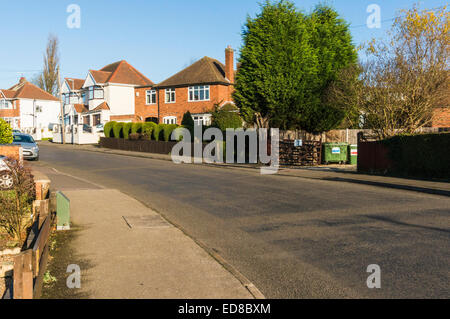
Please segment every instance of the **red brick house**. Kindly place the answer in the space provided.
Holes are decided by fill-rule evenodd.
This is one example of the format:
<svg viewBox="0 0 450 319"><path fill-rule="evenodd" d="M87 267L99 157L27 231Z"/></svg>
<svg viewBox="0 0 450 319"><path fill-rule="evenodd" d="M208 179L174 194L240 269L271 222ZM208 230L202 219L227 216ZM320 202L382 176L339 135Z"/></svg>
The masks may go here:
<svg viewBox="0 0 450 319"><path fill-rule="evenodd" d="M221 105L227 102L231 102L234 83L235 72L234 65L234 50L229 46L225 51L225 65L215 59L208 57L203 58L171 77L156 85L139 86L135 88L135 114L145 121L153 121L158 123L177 124L181 124L182 119L184 114L188 111L192 114L194 121L201 122L205 125L209 125L211 121L211 112L217 104Z"/></svg>

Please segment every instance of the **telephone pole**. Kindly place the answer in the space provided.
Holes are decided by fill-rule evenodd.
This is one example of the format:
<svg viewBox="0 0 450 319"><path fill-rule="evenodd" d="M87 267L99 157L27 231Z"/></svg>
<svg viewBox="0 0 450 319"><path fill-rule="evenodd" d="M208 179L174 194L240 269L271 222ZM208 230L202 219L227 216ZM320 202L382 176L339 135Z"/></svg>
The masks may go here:
<svg viewBox="0 0 450 319"><path fill-rule="evenodd" d="M61 122L61 128L62 144L65 144L65 115L62 97L61 87L60 74L60 70L58 65L57 71L58 93L60 102Z"/></svg>

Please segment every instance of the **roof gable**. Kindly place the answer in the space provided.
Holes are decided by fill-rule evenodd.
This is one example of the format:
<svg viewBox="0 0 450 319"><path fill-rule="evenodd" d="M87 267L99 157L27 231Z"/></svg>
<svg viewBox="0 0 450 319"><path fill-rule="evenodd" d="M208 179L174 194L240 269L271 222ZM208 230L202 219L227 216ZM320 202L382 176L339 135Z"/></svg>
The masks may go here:
<svg viewBox="0 0 450 319"><path fill-rule="evenodd" d="M33 84L27 81L23 78L20 82L15 85L8 90L2 90L2 92L6 98L14 99L18 99L22 98L23 99L44 100L55 101L59 101L59 99L45 91Z"/></svg>
<svg viewBox="0 0 450 319"><path fill-rule="evenodd" d="M165 80L157 85L158 87L162 87L181 86L197 84L210 84L217 83L226 85L230 85L230 81L225 77L225 67L222 63L215 59L208 57L204 57L198 61L181 71L169 78Z"/></svg>
<svg viewBox="0 0 450 319"><path fill-rule="evenodd" d="M69 78L65 78L65 82L70 89L71 90L79 90L83 88L83 83L84 85L85 80L81 79Z"/></svg>

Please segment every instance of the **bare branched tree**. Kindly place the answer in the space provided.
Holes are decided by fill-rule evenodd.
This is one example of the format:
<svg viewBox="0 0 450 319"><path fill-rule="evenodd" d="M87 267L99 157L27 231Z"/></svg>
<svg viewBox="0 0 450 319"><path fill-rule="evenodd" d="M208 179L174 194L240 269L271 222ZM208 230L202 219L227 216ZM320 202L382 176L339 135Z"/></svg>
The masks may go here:
<svg viewBox="0 0 450 319"><path fill-rule="evenodd" d="M42 89L51 94L54 95L57 93L57 86L58 76L57 71L59 67L59 54L58 50L59 46L59 42L58 38L54 35L50 34L48 40L46 50L44 54L44 62L43 71L36 77L31 81Z"/></svg>
<svg viewBox="0 0 450 319"><path fill-rule="evenodd" d="M380 139L403 133L411 134L423 127L429 126L432 120L434 108L442 106L444 100L448 100L449 88L449 42L450 15L445 8L437 10L425 10L421 11L417 8L403 11L401 16L395 20L391 33L391 38L389 43L373 41L368 45L368 52L370 59L364 64L364 68L361 78L364 84L363 98L358 101L365 116L365 122L368 128L373 129Z"/></svg>

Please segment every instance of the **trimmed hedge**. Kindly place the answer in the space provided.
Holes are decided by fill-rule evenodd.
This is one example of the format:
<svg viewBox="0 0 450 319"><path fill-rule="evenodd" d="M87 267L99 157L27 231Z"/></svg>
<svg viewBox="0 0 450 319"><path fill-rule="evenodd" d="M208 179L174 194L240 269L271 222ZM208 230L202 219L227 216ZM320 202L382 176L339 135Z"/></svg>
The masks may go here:
<svg viewBox="0 0 450 319"><path fill-rule="evenodd" d="M151 140L152 138L152 134L154 129L157 125L156 123L152 122L147 122L143 124L142 129L142 134L143 134L145 139Z"/></svg>
<svg viewBox="0 0 450 319"><path fill-rule="evenodd" d="M443 133L439 134L407 135L396 136L381 142L388 148L389 157L392 162L391 174L409 177L414 177L450 179L450 133Z"/></svg>
<svg viewBox="0 0 450 319"><path fill-rule="evenodd" d="M131 132L131 130L133 123L125 123L123 127L123 135L125 139L129 139L129 136Z"/></svg>
<svg viewBox="0 0 450 319"><path fill-rule="evenodd" d="M155 126L153 130L153 137L155 141L159 141L164 139L164 136L160 133L162 133L164 128L167 125L165 124L159 124Z"/></svg>
<svg viewBox="0 0 450 319"><path fill-rule="evenodd" d="M104 131L105 137L113 137L111 133L112 133L113 127L117 122L116 121L112 121L107 123L106 123L104 127Z"/></svg>
<svg viewBox="0 0 450 319"><path fill-rule="evenodd" d="M142 133L142 131L143 123L133 123L131 130L131 133L134 134L138 133Z"/></svg>
<svg viewBox="0 0 450 319"><path fill-rule="evenodd" d="M123 138L123 131L124 123L120 122L113 124L113 129L114 137L117 138Z"/></svg>
<svg viewBox="0 0 450 319"><path fill-rule="evenodd" d="M174 124L167 124L163 129L163 131L164 141L169 142L167 141L171 141L171 136L173 131L177 128L178 128L178 125Z"/></svg>

